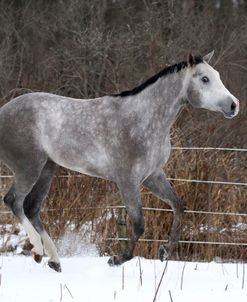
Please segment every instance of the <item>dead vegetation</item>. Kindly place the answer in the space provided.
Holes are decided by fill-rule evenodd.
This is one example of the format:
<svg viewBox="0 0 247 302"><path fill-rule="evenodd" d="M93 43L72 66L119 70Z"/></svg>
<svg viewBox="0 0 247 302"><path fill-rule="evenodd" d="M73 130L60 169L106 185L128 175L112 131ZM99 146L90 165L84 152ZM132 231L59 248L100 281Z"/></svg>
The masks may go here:
<svg viewBox="0 0 247 302"><path fill-rule="evenodd" d="M46 91L73 97L95 97L127 89L135 86L168 64L172 64L185 59L189 51L203 54L215 48L216 55L213 63L221 73L224 83L241 101L241 112L236 119L229 121L219 115L190 108L186 108L180 115L172 132L173 144L177 146L206 146L246 148L246 132L247 128L246 111L247 86L246 82L247 58L247 19L246 15L247 7L244 1L235 2L231 1L157 1L147 0L129 1L96 0L90 1L0 1L0 93L1 105L20 94L30 91ZM92 241L96 241L101 254L114 253L120 248L120 242L105 239L118 237L116 218L119 211L106 206L121 205L116 186L110 182L84 176L78 177L72 172L61 169L57 174L67 176L54 178L53 185L42 214L43 219L50 234L57 240L63 236L69 224L75 226L73 232L78 231L84 223L89 223L92 231ZM245 152L188 151L174 150L166 169L168 177L177 178L246 182L247 161ZM173 184L184 201L187 209L231 213L245 213L247 195L246 186L188 183L175 181ZM243 227L247 224L246 217L205 214L187 213L183 223L182 240L233 242L247 242L246 232ZM247 259L246 247L224 246L186 243L179 246L179 254L182 259L210 260L218 256L224 259ZM171 224L172 214L168 212L145 211L146 232L143 238L162 240L167 238ZM136 254L156 259L160 242L139 242ZM144 207L169 208L143 189L143 203ZM13 223L12 215L0 213L0 224ZM1 178L0 188L2 196L6 191L10 180ZM1 175L8 174L8 170L2 166ZM0 210L6 210L2 203Z"/></svg>

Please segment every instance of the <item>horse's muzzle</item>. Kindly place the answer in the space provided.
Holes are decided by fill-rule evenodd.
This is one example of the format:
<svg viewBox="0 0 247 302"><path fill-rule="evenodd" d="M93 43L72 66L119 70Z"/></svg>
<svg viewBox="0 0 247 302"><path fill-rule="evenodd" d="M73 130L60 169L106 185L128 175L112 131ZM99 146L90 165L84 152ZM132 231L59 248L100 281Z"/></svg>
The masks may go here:
<svg viewBox="0 0 247 302"><path fill-rule="evenodd" d="M238 114L239 110L239 101L236 99L233 100L232 99L228 107L229 108L225 108L222 110L225 117L229 119L233 118L234 117Z"/></svg>

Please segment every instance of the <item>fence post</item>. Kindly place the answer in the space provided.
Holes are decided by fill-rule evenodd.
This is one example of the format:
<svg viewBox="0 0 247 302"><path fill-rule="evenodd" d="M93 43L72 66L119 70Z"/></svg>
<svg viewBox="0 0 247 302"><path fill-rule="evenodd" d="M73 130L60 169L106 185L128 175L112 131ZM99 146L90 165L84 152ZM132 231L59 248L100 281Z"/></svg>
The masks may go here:
<svg viewBox="0 0 247 302"><path fill-rule="evenodd" d="M120 208L118 209L117 220L117 227L118 237L121 238L127 238L127 212L125 208ZM121 249L124 250L126 249L127 245L127 241L125 240L121 240L120 243Z"/></svg>

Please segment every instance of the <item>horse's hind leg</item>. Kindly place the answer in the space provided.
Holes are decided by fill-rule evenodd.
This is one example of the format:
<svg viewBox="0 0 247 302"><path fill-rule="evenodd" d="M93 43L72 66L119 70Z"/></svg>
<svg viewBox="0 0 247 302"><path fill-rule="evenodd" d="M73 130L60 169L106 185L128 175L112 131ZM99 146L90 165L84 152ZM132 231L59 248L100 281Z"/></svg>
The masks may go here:
<svg viewBox="0 0 247 302"><path fill-rule="evenodd" d="M136 243L141 235L143 234L144 230L144 217L143 217L141 201L139 185L135 185L135 184L129 181L126 181L118 183L118 187L121 195L122 201L126 207L132 228L131 229L130 239L126 248L121 254L122 255L113 256L109 259L108 264L111 265L119 265L123 263L128 260L132 259L134 250Z"/></svg>
<svg viewBox="0 0 247 302"><path fill-rule="evenodd" d="M154 173L145 180L143 184L145 186L155 195L162 200L168 203L172 208L174 213L174 217L172 226L169 240L167 245L162 245L160 248L160 258L162 261L173 253L175 247L178 242L180 235L180 229L184 208L183 203L176 193L172 188L169 182L166 178L162 168Z"/></svg>
<svg viewBox="0 0 247 302"><path fill-rule="evenodd" d="M33 247L32 252L36 261L40 261L43 255L43 247L40 236L26 216L24 210L23 205L25 198L32 189L40 174L41 169L42 169L44 164L40 163L39 165L34 166L29 163L26 163L22 165L26 169L12 169L15 171L15 175L13 184L7 194L5 195L4 200L5 204L9 207L22 224L28 236Z"/></svg>
<svg viewBox="0 0 247 302"><path fill-rule="evenodd" d="M24 210L26 215L37 231L40 234L44 247L46 254L50 257L48 264L53 270L60 272L61 268L56 248L53 242L45 230L41 221L39 214L42 202L48 193L51 184L52 178L56 169L56 165L53 161L48 160L43 169L37 182L33 187L31 191L26 197L24 203Z"/></svg>

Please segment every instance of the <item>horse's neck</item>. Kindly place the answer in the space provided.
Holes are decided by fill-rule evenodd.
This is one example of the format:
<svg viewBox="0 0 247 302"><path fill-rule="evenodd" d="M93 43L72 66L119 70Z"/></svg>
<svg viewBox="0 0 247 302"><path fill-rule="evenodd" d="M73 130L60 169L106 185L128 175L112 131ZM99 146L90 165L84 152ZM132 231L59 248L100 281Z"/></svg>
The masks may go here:
<svg viewBox="0 0 247 302"><path fill-rule="evenodd" d="M133 112L138 112L139 117L142 121L142 126L150 127L150 126L154 129L160 129L162 128L165 132L168 131L176 119L176 117L183 103L182 101L183 97L183 84L185 76L185 71L180 71L180 72L168 75L159 79L153 84L149 86L137 95L133 96L129 99L129 110Z"/></svg>

